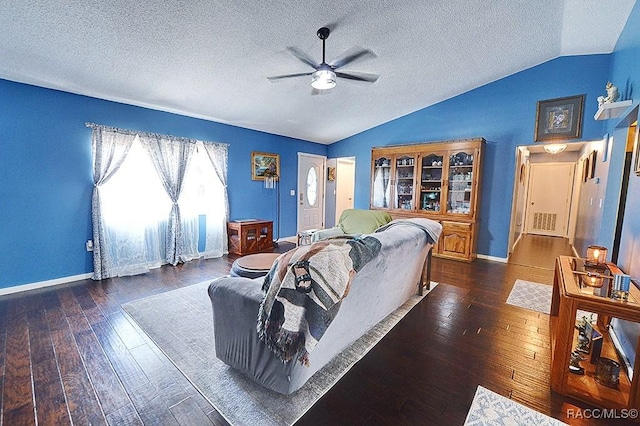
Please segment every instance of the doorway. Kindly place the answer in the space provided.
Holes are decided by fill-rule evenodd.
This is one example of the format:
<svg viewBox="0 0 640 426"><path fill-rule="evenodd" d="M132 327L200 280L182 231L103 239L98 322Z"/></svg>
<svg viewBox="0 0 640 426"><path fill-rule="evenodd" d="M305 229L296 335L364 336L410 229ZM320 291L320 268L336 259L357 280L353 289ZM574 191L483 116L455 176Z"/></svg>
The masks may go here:
<svg viewBox="0 0 640 426"><path fill-rule="evenodd" d="M624 162L621 189L619 197L619 205L617 214L614 238L612 250L611 261L617 264L619 259L621 241L626 209L627 198L632 165L633 151L638 141L639 137L638 124L636 119L629 127L627 131L627 137L625 151L625 158ZM636 159L636 162L640 160Z"/></svg>
<svg viewBox="0 0 640 426"><path fill-rule="evenodd" d="M297 232L313 229L320 229L324 227L325 211L325 203L326 157L312 154L298 153L298 179L297 190L298 194L297 223Z"/></svg>
<svg viewBox="0 0 640 426"><path fill-rule="evenodd" d="M355 158L338 158L336 166L336 190L335 194L336 198L335 219L335 223L338 223L340 216L345 209L354 209L355 179Z"/></svg>
<svg viewBox="0 0 640 426"><path fill-rule="evenodd" d="M529 199L530 190L536 193L536 188L531 189L531 174L539 175L540 169L532 172L533 168L551 164L564 164L573 168L573 181L569 182L570 188L572 188L566 198L568 205L568 223L562 219L562 224L566 223L563 237L568 237L569 243L573 243L575 228L575 214L577 210L577 203L580 185L575 182L580 177L575 174L576 166L579 162L581 153L585 146L584 142L567 143L565 151L558 154L547 153L544 149L544 144L527 145L517 146L514 153L515 167L510 226L508 244L508 256L509 258L523 235L530 233L530 228L535 227L528 220L532 221L536 219L534 211L529 211L531 206ZM553 217L538 214L538 227L547 227L554 224L547 222ZM552 182L550 186L545 187L547 192L551 192L550 188L557 192L556 182ZM550 235L546 232L534 232L534 234ZM550 213L539 211L537 213ZM556 228L558 223L556 215Z"/></svg>

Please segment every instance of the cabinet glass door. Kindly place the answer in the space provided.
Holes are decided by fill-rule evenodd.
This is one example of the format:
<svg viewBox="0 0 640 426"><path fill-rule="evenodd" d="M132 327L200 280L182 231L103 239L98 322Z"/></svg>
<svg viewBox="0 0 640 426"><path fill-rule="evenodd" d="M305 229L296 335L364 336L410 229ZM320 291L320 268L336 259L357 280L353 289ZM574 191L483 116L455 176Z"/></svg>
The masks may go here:
<svg viewBox="0 0 640 426"><path fill-rule="evenodd" d="M407 156L404 155L396 157L395 172L395 189L394 208L398 209L411 210L415 208L413 204L414 185L415 165L415 158L412 156Z"/></svg>
<svg viewBox="0 0 640 426"><path fill-rule="evenodd" d="M431 154L427 154L422 157L421 164L421 170L419 208L420 210L430 212L439 212L442 201L442 194L441 190L442 186L443 168L443 155Z"/></svg>
<svg viewBox="0 0 640 426"><path fill-rule="evenodd" d="M391 172L392 158L388 157L379 157L374 160L373 184L372 195L372 206L378 208L390 208L391 200L391 185L390 181L391 177Z"/></svg>
<svg viewBox="0 0 640 426"><path fill-rule="evenodd" d="M457 152L450 155L449 162L447 201L447 213L462 214L470 214L472 196L473 180L473 168L474 154L472 150L471 152Z"/></svg>

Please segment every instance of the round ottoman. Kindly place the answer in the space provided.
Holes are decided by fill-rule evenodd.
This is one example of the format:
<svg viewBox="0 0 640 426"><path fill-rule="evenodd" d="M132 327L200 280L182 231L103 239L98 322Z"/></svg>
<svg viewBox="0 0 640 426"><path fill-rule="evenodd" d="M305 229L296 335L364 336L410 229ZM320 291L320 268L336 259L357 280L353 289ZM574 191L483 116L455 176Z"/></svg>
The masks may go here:
<svg viewBox="0 0 640 426"><path fill-rule="evenodd" d="M266 275L269 271L276 258L281 254L279 253L258 253L241 257L235 260L232 265L230 273L230 276L236 276L250 278L257 278Z"/></svg>

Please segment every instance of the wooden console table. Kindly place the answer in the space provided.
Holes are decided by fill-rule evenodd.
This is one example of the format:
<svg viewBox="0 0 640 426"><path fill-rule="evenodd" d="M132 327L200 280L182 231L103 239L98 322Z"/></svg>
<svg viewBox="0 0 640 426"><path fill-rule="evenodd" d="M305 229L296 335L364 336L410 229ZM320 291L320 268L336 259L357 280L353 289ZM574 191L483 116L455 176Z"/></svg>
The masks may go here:
<svg viewBox="0 0 640 426"><path fill-rule="evenodd" d="M624 363L619 359L608 332L611 317L640 323L640 292L632 282L628 301L622 301L599 295L600 290L580 284L580 276L574 273L581 259L561 255L556 261L551 310L551 386L554 391L606 409L640 409L640 396L638 391L640 379L640 356L635 357L633 380L628 379ZM611 388L595 381L596 364L591 364L589 355L580 364L585 370L584 375L573 374L569 370L570 355L575 348L578 335L576 328L576 317L578 309L598 314L596 327L603 333L603 342L601 356L619 361L621 368L618 388ZM607 264L611 273L622 273L615 264ZM636 345L636 354L640 349L640 341ZM613 280L608 280L611 287Z"/></svg>
<svg viewBox="0 0 640 426"><path fill-rule="evenodd" d="M273 221L256 219L254 220L247 220L231 221L227 222L228 244L229 253L242 255L269 250L273 248Z"/></svg>

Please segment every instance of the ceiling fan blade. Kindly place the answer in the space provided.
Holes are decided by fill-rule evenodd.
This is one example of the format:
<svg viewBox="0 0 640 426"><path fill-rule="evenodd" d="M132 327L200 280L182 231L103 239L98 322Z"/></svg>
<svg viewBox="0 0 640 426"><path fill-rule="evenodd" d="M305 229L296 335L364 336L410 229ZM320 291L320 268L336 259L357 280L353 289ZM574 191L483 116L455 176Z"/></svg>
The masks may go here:
<svg viewBox="0 0 640 426"><path fill-rule="evenodd" d="M336 72L335 73L337 77L358 81L370 82L372 83L378 80L380 76L375 74L356 72L344 73L346 72Z"/></svg>
<svg viewBox="0 0 640 426"><path fill-rule="evenodd" d="M294 47L287 47L286 50L291 54L302 62L310 66L315 69L319 66L318 65L310 56L298 49Z"/></svg>
<svg viewBox="0 0 640 426"><path fill-rule="evenodd" d="M308 76L313 74L313 72L308 72L306 73L300 73L281 75L267 77L268 80L273 81L274 81L287 78L297 77L304 76Z"/></svg>
<svg viewBox="0 0 640 426"><path fill-rule="evenodd" d="M336 58L329 64L332 68L336 69L346 65L354 61L368 57L376 58L374 57L378 56L371 50L356 46L356 47L350 49L345 52L337 58Z"/></svg>

